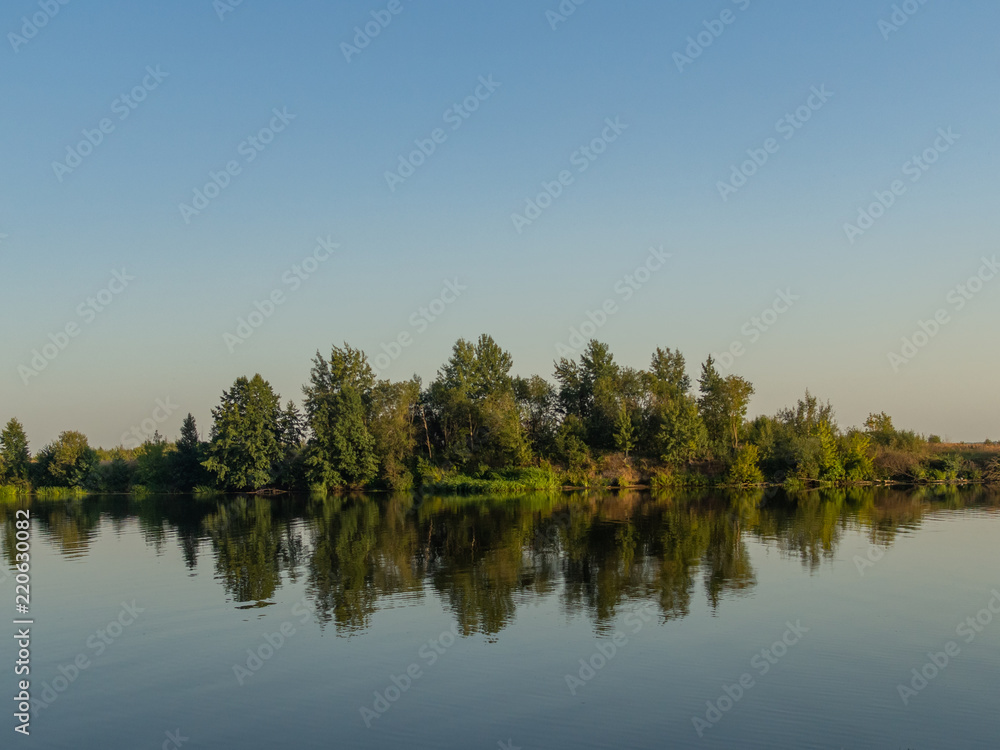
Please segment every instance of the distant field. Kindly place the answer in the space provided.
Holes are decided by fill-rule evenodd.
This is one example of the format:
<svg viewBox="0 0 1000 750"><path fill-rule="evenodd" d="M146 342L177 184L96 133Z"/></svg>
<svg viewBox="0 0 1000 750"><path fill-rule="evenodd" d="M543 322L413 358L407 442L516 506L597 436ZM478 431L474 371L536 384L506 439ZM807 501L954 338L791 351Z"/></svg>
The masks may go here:
<svg viewBox="0 0 1000 750"><path fill-rule="evenodd" d="M977 462L985 462L995 456L1000 456L1000 443L993 443L989 444L983 443L930 443L929 447L932 453L938 454L947 453L960 453L965 454L971 459Z"/></svg>

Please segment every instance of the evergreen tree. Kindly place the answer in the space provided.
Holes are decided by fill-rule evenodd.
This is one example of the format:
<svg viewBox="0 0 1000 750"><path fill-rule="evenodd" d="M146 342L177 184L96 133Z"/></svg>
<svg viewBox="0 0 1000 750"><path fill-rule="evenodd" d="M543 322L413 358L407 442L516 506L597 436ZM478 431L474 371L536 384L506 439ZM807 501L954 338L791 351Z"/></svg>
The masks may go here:
<svg viewBox="0 0 1000 750"><path fill-rule="evenodd" d="M207 459L206 444L200 440L195 418L189 413L182 422L179 438L176 443L176 450L169 455L170 471L170 484L176 489L186 492L199 485L205 484L210 481L210 476L203 463Z"/></svg>
<svg viewBox="0 0 1000 750"><path fill-rule="evenodd" d="M314 439L306 461L312 483L328 487L335 486L361 487L369 483L377 476L378 461L375 451L375 441L365 423L365 412L360 394L354 386L347 385L325 399L317 411L312 424Z"/></svg>
<svg viewBox="0 0 1000 750"><path fill-rule="evenodd" d="M31 458L28 440L22 425L16 418L11 418L0 433L0 483L5 482L22 485L28 483Z"/></svg>
<svg viewBox="0 0 1000 750"><path fill-rule="evenodd" d="M314 359L309 384L303 387L308 424L312 434L307 452L306 461L309 480L312 484L326 486L361 486L372 481L378 470L375 442L369 429L371 417L375 377L364 353L345 344L343 348L333 346L330 359L326 360L318 352Z"/></svg>
<svg viewBox="0 0 1000 750"><path fill-rule="evenodd" d="M279 429L280 441L286 449L298 448L302 443L305 433L305 420L293 401L289 400L285 408L281 413L279 419Z"/></svg>
<svg viewBox="0 0 1000 750"><path fill-rule="evenodd" d="M255 490L273 482L276 462L280 460L279 429L280 400L266 380L256 373L252 379L240 376L231 389L223 392L220 405L213 410L212 438L204 466L212 472L220 485L241 490Z"/></svg>

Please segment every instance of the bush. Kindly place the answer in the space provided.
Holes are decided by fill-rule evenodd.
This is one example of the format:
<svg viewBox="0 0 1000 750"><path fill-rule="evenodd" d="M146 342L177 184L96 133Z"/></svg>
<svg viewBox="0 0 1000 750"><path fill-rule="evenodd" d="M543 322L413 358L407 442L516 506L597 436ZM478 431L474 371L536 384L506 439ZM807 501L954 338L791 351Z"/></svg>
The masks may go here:
<svg viewBox="0 0 1000 750"><path fill-rule="evenodd" d="M1000 457L995 457L987 465L983 473L983 479L989 483L1000 483Z"/></svg>
<svg viewBox="0 0 1000 750"><path fill-rule="evenodd" d="M764 477L759 467L759 448L755 445L745 443L740 449L731 467L727 478L729 483L739 485L763 484Z"/></svg>

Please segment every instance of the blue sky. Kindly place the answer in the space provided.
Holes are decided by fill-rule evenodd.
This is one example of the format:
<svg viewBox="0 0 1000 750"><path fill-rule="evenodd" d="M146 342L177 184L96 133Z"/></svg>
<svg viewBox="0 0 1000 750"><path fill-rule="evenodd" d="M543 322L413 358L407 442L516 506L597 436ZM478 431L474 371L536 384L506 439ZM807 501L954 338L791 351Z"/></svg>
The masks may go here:
<svg viewBox="0 0 1000 750"><path fill-rule="evenodd" d="M11 0L0 15L3 179L0 183L0 419L21 418L36 449L65 429L80 429L106 447L156 412L158 398L178 406L158 426L171 437L189 410L207 430L211 406L238 375L260 372L287 398L298 398L314 352L345 340L373 355L404 333L411 342L383 367L384 377L431 379L457 339L489 332L514 355L516 372L550 374L558 347L610 298L616 308L596 331L624 365L645 366L655 346L680 347L694 376L704 357L736 347L731 369L756 383L752 413L772 413L809 389L833 403L842 425L860 424L870 411L888 411L899 425L960 440L1000 439L1000 403L995 394L1000 278L987 263L997 252L998 97L997 5L988 1L905 3L912 15L890 3L584 2L559 21L559 2L243 2L228 11L208 0L152 8L118 0L60 5ZM283 301L239 344L226 337L277 289ZM889 205L861 234L844 230L879 193ZM556 194L528 225L514 219L547 185ZM402 180L386 179L419 146L432 152ZM391 19L363 49L352 50L356 28ZM639 282L626 280L649 260L651 247L671 256ZM214 172L225 187L189 212ZM741 168L750 175L732 191L719 186ZM979 272L975 292L957 290Z"/></svg>

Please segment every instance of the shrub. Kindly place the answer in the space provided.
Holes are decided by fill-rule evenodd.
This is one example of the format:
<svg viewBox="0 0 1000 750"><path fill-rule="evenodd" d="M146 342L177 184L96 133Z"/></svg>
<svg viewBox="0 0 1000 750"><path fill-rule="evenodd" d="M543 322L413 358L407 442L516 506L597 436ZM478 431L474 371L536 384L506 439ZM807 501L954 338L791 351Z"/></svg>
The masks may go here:
<svg viewBox="0 0 1000 750"><path fill-rule="evenodd" d="M764 478L759 466L759 448L755 445L745 443L740 449L730 469L728 480L730 484L745 485L758 484L763 483Z"/></svg>

